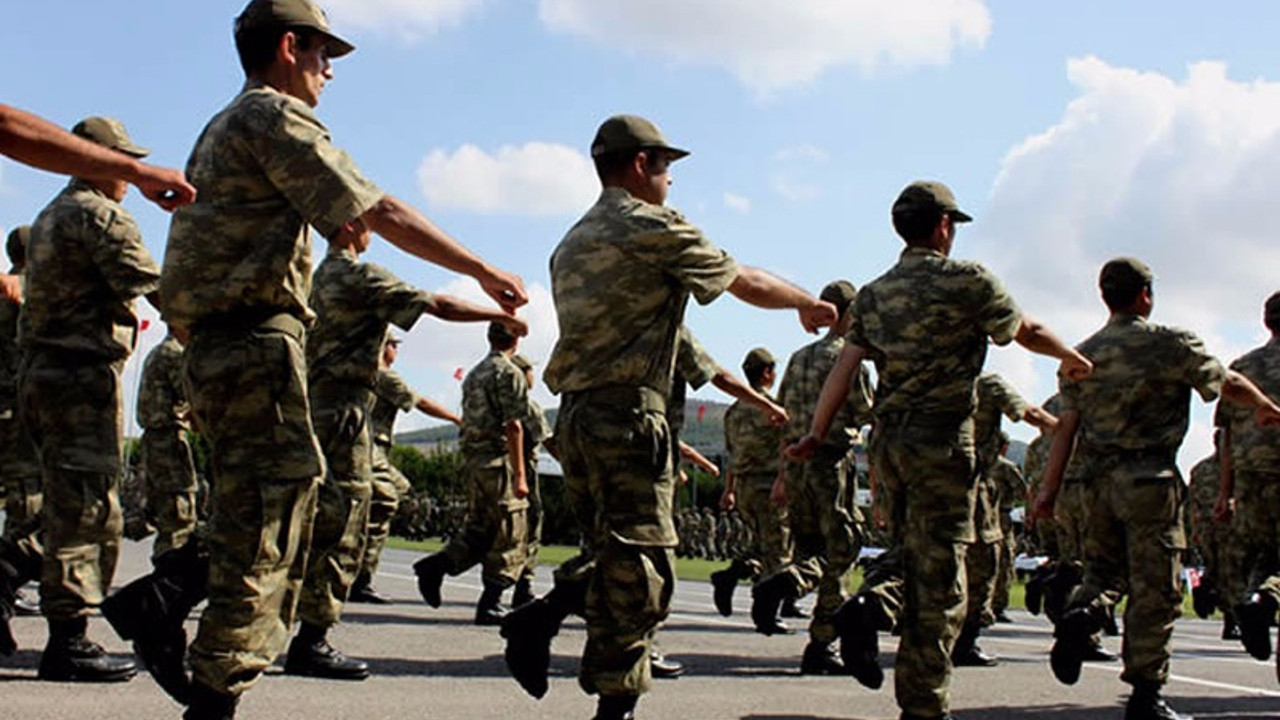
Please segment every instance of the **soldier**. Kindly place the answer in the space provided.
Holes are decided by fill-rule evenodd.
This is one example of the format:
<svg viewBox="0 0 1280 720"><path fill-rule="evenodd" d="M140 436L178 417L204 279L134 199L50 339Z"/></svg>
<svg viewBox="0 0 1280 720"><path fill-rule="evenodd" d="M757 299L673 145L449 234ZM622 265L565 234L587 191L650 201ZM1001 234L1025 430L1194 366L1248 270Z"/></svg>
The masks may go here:
<svg viewBox="0 0 1280 720"><path fill-rule="evenodd" d="M136 414L143 433L140 441L145 491L146 519L156 529L156 539L153 545L153 557L184 544L196 528L198 483L191 448L187 438L190 411L181 377L182 343L172 330L146 357L139 386Z"/></svg>
<svg viewBox="0 0 1280 720"><path fill-rule="evenodd" d="M551 390L563 396L555 434L572 506L590 523L583 527L586 551L576 562L591 563L589 589L563 587L509 615L503 626L509 667L525 687L537 696L545 691L549 644L563 618L584 600L588 635L579 681L586 692L600 695L597 720L632 718L637 699L649 686L648 650L654 629L666 615L674 582L672 504L675 478L666 408L671 391L677 337L689 295L706 304L727 290L758 306L799 308L803 324L810 329L832 322L830 306L762 271L741 267L675 211L663 207L670 182L669 164L688 153L671 147L652 123L634 116L614 116L601 125L591 149L604 190L599 199L554 251L551 263L553 291L561 334L543 378Z"/></svg>
<svg viewBox="0 0 1280 720"><path fill-rule="evenodd" d="M797 598L816 587L818 595L801 664L802 674L841 674L845 671L832 646L837 636L832 617L844 601L843 580L859 555L862 533L862 516L850 499L857 486L850 488L844 460L851 446L850 428L855 431L870 420L871 396L869 373L863 368L853 383L827 436L811 457L803 462L783 465L773 488L773 498L786 503L796 559L756 585L751 615L757 631L767 635L786 631L776 618L782 601ZM857 296L855 287L842 279L826 285L819 296L836 307L840 319L823 338L796 351L790 358L778 395L791 417L786 436L788 442L798 441L808 430L824 380L839 357L850 320L849 309Z"/></svg>
<svg viewBox="0 0 1280 720"><path fill-rule="evenodd" d="M45 558L41 581L41 605L51 631L38 674L46 680L116 681L131 678L137 671L132 660L110 657L85 635L88 613L104 599L113 578L123 529L118 492L122 473L123 411L120 390L120 371L136 344L138 325L133 300L156 291L160 269L147 251L132 216L120 205L129 187L123 180L90 180L76 177L39 215L31 231L25 276L25 301L18 325L23 358L18 389L22 420L37 448L41 459L44 493ZM72 133L137 159L149 153L132 142L118 121L93 116L76 124Z"/></svg>
<svg viewBox="0 0 1280 720"><path fill-rule="evenodd" d="M743 580L770 576L791 561L792 545L786 507L770 501L770 494L779 469L779 448L785 432L784 427L769 423L767 418L738 400L726 412L724 420L725 447L731 461L719 505L726 510L738 509L748 525L753 539L728 568L711 573L714 603L720 614L727 617L732 614L732 597L738 583ZM766 348L753 348L741 364L744 376L755 391L771 399L769 391L776 381L776 362Z"/></svg>
<svg viewBox="0 0 1280 720"><path fill-rule="evenodd" d="M992 609L995 623L1011 623L1012 619L1007 614L1011 591L1015 578L1015 560L1018 554L1019 536L1012 517L1015 505L1025 502L1028 492L1028 485L1022 470L1007 458L1008 438L1004 435L1001 454L992 470L998 500L999 520L1002 537L1000 546Z"/></svg>
<svg viewBox="0 0 1280 720"><path fill-rule="evenodd" d="M965 549L975 538L973 519L976 478L974 439L975 382L984 363L988 340L1002 345L1014 340L1029 350L1060 359L1070 375L1088 373L1090 362L1059 341L1046 327L1020 312L998 279L978 263L949 258L958 225L973 219L958 208L952 191L937 182L915 182L903 190L892 207L893 225L908 245L894 267L858 292L846 344L819 400L809 435L787 452L802 459L820 445L860 371L864 356L876 362L878 381L868 453L893 541L868 574L859 593L847 601L834 620L841 639L841 656L850 673L864 685L878 688L884 677L878 663L877 631L898 627L901 633L895 673L896 697L904 719L949 718L950 655L965 613Z"/></svg>
<svg viewBox="0 0 1280 720"><path fill-rule="evenodd" d="M38 523L42 501L41 473L37 452L18 416L18 395L17 390L20 353L18 346L18 320L21 304L18 300L0 297L0 481L5 491L5 538L18 538L30 532L29 521ZM7 238L6 249L11 265L9 273L21 277L26 265L26 249L31 229L28 224L11 230Z"/></svg>
<svg viewBox="0 0 1280 720"><path fill-rule="evenodd" d="M510 311L527 300L519 279L481 261L407 204L379 190L333 142L314 110L333 72L330 60L348 54L354 47L333 34L321 10L308 0L252 0L236 20L234 36L247 81L242 92L204 128L189 159L186 172L199 191L199 201L174 213L161 283L164 319L191 332L183 363L194 417L208 443L213 473L209 545L208 602L191 648L192 685L179 699L188 701L187 720L233 717L238 696L254 684L283 648L292 622L305 566L323 461L309 413L304 352L306 328L315 318L308 305L312 226L329 241L376 232L411 254L475 278L489 295ZM183 687L181 624L193 594L157 613L140 601L119 606L113 624L143 655ZM200 586L197 566L186 575L143 579L157 587L170 580L183 588ZM124 619L149 618L131 627Z"/></svg>
<svg viewBox="0 0 1280 720"><path fill-rule="evenodd" d="M529 487L527 481L523 422L529 413L528 386L525 374L511 361L519 339L505 323L492 322L487 333L491 352L465 376L463 383L463 420L460 444L465 470L468 496L467 517L461 533L450 540L443 549L418 561L414 566L420 591L425 601L435 609L441 605L441 584L446 573L455 576L481 563L483 590L476 607L475 625L499 625L506 612L500 605L502 593L519 579L525 563Z"/></svg>
<svg viewBox="0 0 1280 720"><path fill-rule="evenodd" d="M1186 547L1183 526L1184 486L1176 464L1176 452L1187 430L1190 392L1193 388L1207 401L1221 395L1229 401L1258 408L1258 419L1280 424L1280 408L1242 375L1224 368L1192 333L1151 323L1153 274L1145 264L1133 258L1117 258L1103 265L1098 283L1110 315L1107 325L1079 345L1078 350L1095 362L1095 373L1084 379L1061 378L1063 410L1050 454L1044 484L1032 511L1038 517L1050 513L1072 446L1088 477L1083 584L1074 591L1056 630L1050 662L1056 677L1067 685L1077 681L1090 636L1102 627L1106 613L1127 591L1122 680L1133 685L1125 720L1175 720L1180 717L1163 700L1159 691L1168 678L1172 630L1181 605L1180 554Z"/></svg>
<svg viewBox="0 0 1280 720"><path fill-rule="evenodd" d="M373 444L370 511L361 568L352 585L347 601L389 605L392 601L373 587L372 579L376 573L382 551L391 532L391 525L403 502L413 500L409 480L389 461L394 435L394 424L398 413L416 409L429 416L445 420L461 427L460 417L432 400L418 395L391 368L397 357L400 339L388 332L382 354L382 365L374 388L375 402L369 416L369 423ZM410 509L406 514L412 518L416 513ZM426 521L425 504L421 520Z"/></svg>
<svg viewBox="0 0 1280 720"><path fill-rule="evenodd" d="M994 621L993 601L1004 533L1000 516L1000 491L996 474L1006 441L1000 428L1002 416L1014 421L1026 421L1039 428L1050 428L1056 424L1056 418L1041 408L1027 403L1008 382L996 373L982 373L977 380L977 405L974 418L974 432L978 479L976 491L974 524L977 539L968 549L965 557L966 567L968 606L966 619L952 653L952 664L959 666L994 666L997 662L996 658L983 652L976 642L982 628L990 626Z"/></svg>
<svg viewBox="0 0 1280 720"><path fill-rule="evenodd" d="M371 237L354 233L331 238L329 251L314 273L309 303L317 318L306 344L308 385L312 422L326 461L326 478L319 491L308 566L298 607L300 626L286 656L285 673L316 677L361 680L368 676L368 664L345 656L327 641L328 630L339 622L343 605L360 568L369 514L372 448L368 421L389 324L408 331L424 313L452 322L506 322L513 333L523 335L528 331L523 321L507 315L499 308L484 308L449 295L427 293L404 282L380 265L359 261Z"/></svg>
<svg viewBox="0 0 1280 720"><path fill-rule="evenodd" d="M1244 647L1255 659L1266 660L1271 655L1270 627L1275 621L1280 599L1280 430L1260 427L1238 408L1220 403L1215 421L1221 432L1222 485L1215 514L1224 520L1231 516L1230 500L1234 499L1234 518L1232 528L1236 551L1231 562L1232 596L1236 601L1235 610ZM1268 342L1234 361L1230 368L1246 377L1271 398L1280 396L1280 294L1275 292L1264 304L1264 324L1270 334ZM1277 650L1277 680L1280 681L1280 654Z"/></svg>
<svg viewBox="0 0 1280 720"><path fill-rule="evenodd" d="M536 573L544 520L540 483L537 468L537 451L539 446L550 437L550 431L545 413L540 405L531 395L535 381L533 365L525 356L517 354L512 357L513 364L524 373L528 390L528 407L526 416L522 421L523 438L524 442L526 478L529 489L528 499L526 542L526 559L512 592L512 606L517 607L533 600L532 582Z"/></svg>
<svg viewBox="0 0 1280 720"><path fill-rule="evenodd" d="M1230 523L1215 521L1214 513L1221 486L1220 450L1215 447L1215 453L1197 462L1190 471L1189 500L1192 540L1199 552L1204 569L1193 591L1193 606L1198 616L1206 620L1215 610L1222 609L1223 617L1222 640L1240 640L1241 636L1234 613L1231 555L1240 544L1232 537ZM1215 445L1220 444L1221 430L1215 436Z"/></svg>

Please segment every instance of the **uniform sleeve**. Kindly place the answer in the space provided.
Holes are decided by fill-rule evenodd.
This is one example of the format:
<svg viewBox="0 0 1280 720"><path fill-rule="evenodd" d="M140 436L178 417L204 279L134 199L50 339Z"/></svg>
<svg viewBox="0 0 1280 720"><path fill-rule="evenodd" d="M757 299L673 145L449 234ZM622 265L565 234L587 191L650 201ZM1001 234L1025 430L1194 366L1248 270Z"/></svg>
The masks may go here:
<svg viewBox="0 0 1280 720"><path fill-rule="evenodd" d="M735 260L723 250L713 245L697 227L688 222L678 212L660 207L661 217L645 223L646 227L628 245L628 250L645 262L658 267L673 278L701 304L708 304L725 291L738 275L739 269Z"/></svg>
<svg viewBox="0 0 1280 720"><path fill-rule="evenodd" d="M358 218L371 208L384 194L374 183L363 175L349 155L332 144L328 131L311 110L299 101L285 101L272 131L254 139L259 146L257 155L271 181L287 198L292 206L325 237L332 237L346 224Z"/></svg>
<svg viewBox="0 0 1280 720"><path fill-rule="evenodd" d="M432 312L437 308L434 294L419 289L403 281L386 269L374 264L365 264L365 303L380 319L408 331L424 313Z"/></svg>
<svg viewBox="0 0 1280 720"><path fill-rule="evenodd" d="M677 336L676 369L677 373L682 376L687 384L696 390L703 386L718 374L719 366L709 355L687 326L681 325Z"/></svg>
<svg viewBox="0 0 1280 720"><path fill-rule="evenodd" d="M1210 402L1218 398L1226 378L1226 369L1216 358L1209 354L1202 341L1190 332L1178 330L1175 332L1182 351L1180 361L1174 368L1185 382L1195 389L1204 401Z"/></svg>
<svg viewBox="0 0 1280 720"><path fill-rule="evenodd" d="M995 374L983 375L982 380L988 387L991 399L995 407L1010 420L1016 422L1021 421L1027 409L1028 405L1024 398L1001 376Z"/></svg>
<svg viewBox="0 0 1280 720"><path fill-rule="evenodd" d="M87 219L91 225L84 234L85 245L94 263L117 296L124 299L132 299L156 290L159 286L160 268L145 247L141 234L133 218L122 209L101 206Z"/></svg>
<svg viewBox="0 0 1280 720"><path fill-rule="evenodd" d="M845 336L845 342L865 350L870 348L865 333L865 318L869 312L873 312L875 300L873 293L864 288L862 292L858 293L853 305L850 309L850 327Z"/></svg>
<svg viewBox="0 0 1280 720"><path fill-rule="evenodd" d="M979 325L983 331L997 345L1006 345L1013 340L1022 321L1021 312L1001 281L994 274L978 265L979 302L978 319Z"/></svg>
<svg viewBox="0 0 1280 720"><path fill-rule="evenodd" d="M391 370L384 369L379 372L375 389L375 394L382 399L404 412L412 411L417 402L418 397L399 375Z"/></svg>

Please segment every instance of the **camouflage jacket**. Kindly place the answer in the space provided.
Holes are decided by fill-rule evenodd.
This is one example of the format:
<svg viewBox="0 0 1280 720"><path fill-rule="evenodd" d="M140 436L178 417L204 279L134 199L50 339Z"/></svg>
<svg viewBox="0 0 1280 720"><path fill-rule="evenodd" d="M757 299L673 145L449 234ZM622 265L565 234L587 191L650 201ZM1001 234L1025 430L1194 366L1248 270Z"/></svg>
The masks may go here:
<svg viewBox="0 0 1280 720"><path fill-rule="evenodd" d="M1213 512L1219 493L1221 483L1220 464L1216 454L1202 459L1193 466L1190 472L1189 507L1194 526L1203 526L1213 522Z"/></svg>
<svg viewBox="0 0 1280 720"><path fill-rule="evenodd" d="M989 340L1003 346L1012 340L1021 323L1020 311L997 277L975 262L951 259L931 249L910 247L902 253L896 266L858 291L848 341L864 349L877 368L874 415L878 419L909 415L917 422L937 422L944 425L959 424L972 415L976 405L975 380L983 368Z"/></svg>
<svg viewBox="0 0 1280 720"><path fill-rule="evenodd" d="M1199 338L1187 331L1154 324L1139 316L1114 314L1103 328L1080 344L1077 349L1094 363L1094 373L1081 380L1059 379L1064 411L1077 410L1080 416L1076 454L1073 459L1094 468L1100 463L1122 462L1126 472L1149 477L1177 477L1175 456L1188 428L1190 392L1193 388L1208 402L1217 397L1226 374L1220 362L1208 354Z"/></svg>
<svg viewBox="0 0 1280 720"><path fill-rule="evenodd" d="M779 468L781 446L785 433L785 428L771 425L764 413L754 406L739 400L728 409L724 418L724 430L726 450L730 458L731 471L740 477L747 475L769 475L771 483ZM772 399L765 388L755 388L763 395Z"/></svg>
<svg viewBox="0 0 1280 720"><path fill-rule="evenodd" d="M1230 428L1232 468L1273 473L1280 473L1280 429L1258 426L1252 410L1226 402L1219 402L1215 422L1218 426ZM1230 368L1248 377L1268 396L1274 399L1280 398L1280 340L1273 338L1264 345L1249 352L1232 363Z"/></svg>
<svg viewBox="0 0 1280 720"><path fill-rule="evenodd" d="M314 274L309 302L318 319L307 337L306 346L309 382L329 380L372 388L376 385L380 359L389 323L408 331L422 315L435 307L434 296L402 281L387 270L375 264L360 262L353 251L332 246Z"/></svg>
<svg viewBox="0 0 1280 720"><path fill-rule="evenodd" d="M1012 509L1018 504L1025 501L1028 490L1027 478L1019 467L1007 458L997 455L997 460L991 467L991 475L997 492L998 506L1003 516L1007 516Z"/></svg>
<svg viewBox="0 0 1280 720"><path fill-rule="evenodd" d="M125 359L137 344L138 321L134 310L135 298L156 290L160 269L146 249L138 228L128 211L84 180L74 179L43 210L33 224L27 251L23 307L19 320L19 342L24 351L39 347L80 352L111 361Z"/></svg>
<svg viewBox="0 0 1280 720"><path fill-rule="evenodd" d="M136 414L139 425L145 430L158 430L177 427L184 429L189 429L189 409L182 378L182 366L183 346L171 333L148 354L144 363L138 391Z"/></svg>
<svg viewBox="0 0 1280 720"><path fill-rule="evenodd" d="M390 369L384 368L379 370L374 390L375 402L370 415L370 427L375 443L385 448L393 445L394 427L398 412L410 412L416 405L418 397L409 387L400 376Z"/></svg>
<svg viewBox="0 0 1280 720"><path fill-rule="evenodd" d="M985 468L994 467L1001 452L1005 437L1000 433L1001 415L1015 422L1020 422L1029 404L1000 376L994 373L983 373L978 378L976 383L978 399L974 417L975 421L974 432L980 467Z"/></svg>
<svg viewBox="0 0 1280 720"><path fill-rule="evenodd" d="M566 393L613 385L651 388L664 398L670 398L678 332L690 294L701 304L709 303L725 291L737 276L738 264L673 209L644 202L619 188L606 188L594 206L574 225L554 251L550 262L553 294L561 333L544 374L544 381L554 393Z"/></svg>
<svg viewBox="0 0 1280 720"><path fill-rule="evenodd" d="M808 434L823 385L842 352L845 342L843 337L828 335L793 352L789 360L779 388L779 401L790 417L786 432L787 440L794 441ZM871 421L872 395L869 372L865 366L860 366L858 375L851 384L849 394L833 419L824 444L839 452L851 446L851 438L847 430L860 428Z"/></svg>
<svg viewBox="0 0 1280 720"><path fill-rule="evenodd" d="M198 191L196 202L174 211L160 287L164 316L170 324L191 328L204 318L238 312L285 312L309 323L314 317L307 304L312 267L310 226L328 238L373 207L384 193L361 174L349 156L332 145L328 131L306 103L252 80L226 108L213 117L202 131L186 167L186 176Z"/></svg>
<svg viewBox="0 0 1280 720"><path fill-rule="evenodd" d="M460 448L469 461L487 462L507 455L505 427L508 422L526 420L529 407L527 381L524 374L504 353L492 351L467 374L463 381L462 415L463 419Z"/></svg>

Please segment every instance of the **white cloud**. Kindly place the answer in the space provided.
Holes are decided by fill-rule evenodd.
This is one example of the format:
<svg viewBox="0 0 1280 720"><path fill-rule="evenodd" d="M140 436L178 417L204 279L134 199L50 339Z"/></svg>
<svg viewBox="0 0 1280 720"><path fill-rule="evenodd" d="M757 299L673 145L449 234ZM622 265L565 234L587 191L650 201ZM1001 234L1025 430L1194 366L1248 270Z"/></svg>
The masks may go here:
<svg viewBox="0 0 1280 720"><path fill-rule="evenodd" d="M1028 311L1044 319L1072 343L1099 328L1107 316L1096 287L1097 271L1106 260L1119 255L1137 255L1156 272L1154 321L1193 329L1224 361L1234 357L1261 339L1261 303L1276 289L1280 252L1270 220L1276 186L1280 188L1280 82L1230 80L1222 63L1206 62L1191 65L1185 80L1113 66L1092 57L1068 61L1067 73L1078 94L1055 125L1015 146L1006 156L985 211L973 229L961 232L975 235L971 252L989 262ZM1197 431L1190 436L1181 458L1192 461L1209 450L1203 407L1196 410ZM1052 389L1053 375L1042 362L1036 387L1043 392Z"/></svg>
<svg viewBox="0 0 1280 720"><path fill-rule="evenodd" d="M540 16L550 29L685 64L712 65L728 69L745 85L763 94L812 81L830 67L852 65L869 72L886 66L903 67L946 64L959 47L982 47L991 31L991 16L982 0L753 0L647 0L540 0Z"/></svg>
<svg viewBox="0 0 1280 720"><path fill-rule="evenodd" d="M322 0L321 4L330 15L331 23L337 33L341 35L345 26L353 26L388 32L411 41L425 34L434 34L443 28L456 26L468 15L477 10L486 0Z"/></svg>
<svg viewBox="0 0 1280 720"><path fill-rule="evenodd" d="M591 160L577 150L558 144L533 142L520 146L502 146L494 155L467 143L451 153L437 148L425 157L418 169L419 186L429 202L437 208L492 214L548 215L577 213L591 204L600 190Z"/></svg>
<svg viewBox="0 0 1280 720"><path fill-rule="evenodd" d="M723 202L729 208L741 214L748 214L751 209L751 201L747 197L730 192L723 193Z"/></svg>

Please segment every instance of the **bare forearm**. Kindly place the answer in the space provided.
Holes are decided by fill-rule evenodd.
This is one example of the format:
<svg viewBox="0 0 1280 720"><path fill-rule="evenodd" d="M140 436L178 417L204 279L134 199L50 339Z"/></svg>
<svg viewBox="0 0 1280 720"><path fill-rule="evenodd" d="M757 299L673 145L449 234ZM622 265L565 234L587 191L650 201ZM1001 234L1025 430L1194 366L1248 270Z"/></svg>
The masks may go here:
<svg viewBox="0 0 1280 720"><path fill-rule="evenodd" d="M741 266L737 277L729 287L729 292L744 302L761 308L772 309L790 308L801 309L813 304L817 301L805 290L762 269L746 266Z"/></svg>
<svg viewBox="0 0 1280 720"><path fill-rule="evenodd" d="M1079 423L1079 415L1074 411L1069 411L1060 416L1058 426L1053 438L1046 464L1041 494L1049 498L1056 498L1059 492L1066 467L1074 451Z"/></svg>
<svg viewBox="0 0 1280 720"><path fill-rule="evenodd" d="M518 482L523 482L526 476L526 472L524 459L523 428L519 421L508 421L504 428L507 453L516 478Z"/></svg>
<svg viewBox="0 0 1280 720"><path fill-rule="evenodd" d="M1015 341L1024 348L1032 352L1061 360L1076 356L1076 351L1065 344L1046 326L1029 315L1025 315L1015 337Z"/></svg>
<svg viewBox="0 0 1280 720"><path fill-rule="evenodd" d="M117 178L132 181L138 174L139 161L76 136L36 115L8 106L0 105L0 153L37 168L61 174L92 178Z"/></svg>
<svg viewBox="0 0 1280 720"><path fill-rule="evenodd" d="M1274 407L1275 403L1244 375L1232 370L1228 370L1221 394L1223 398L1232 403L1254 409L1270 407Z"/></svg>
<svg viewBox="0 0 1280 720"><path fill-rule="evenodd" d="M361 218L370 229L410 254L459 273L478 278L489 273L489 266L411 206L395 197L386 195Z"/></svg>
<svg viewBox="0 0 1280 720"><path fill-rule="evenodd" d="M427 398L419 397L415 404L416 409L429 416L447 421L459 426L462 424L462 419L457 415L438 403Z"/></svg>
<svg viewBox="0 0 1280 720"><path fill-rule="evenodd" d="M454 322L470 322L501 321L506 319L510 316L499 308L480 306L453 296L441 295L435 295L436 306L431 314L443 320Z"/></svg>

